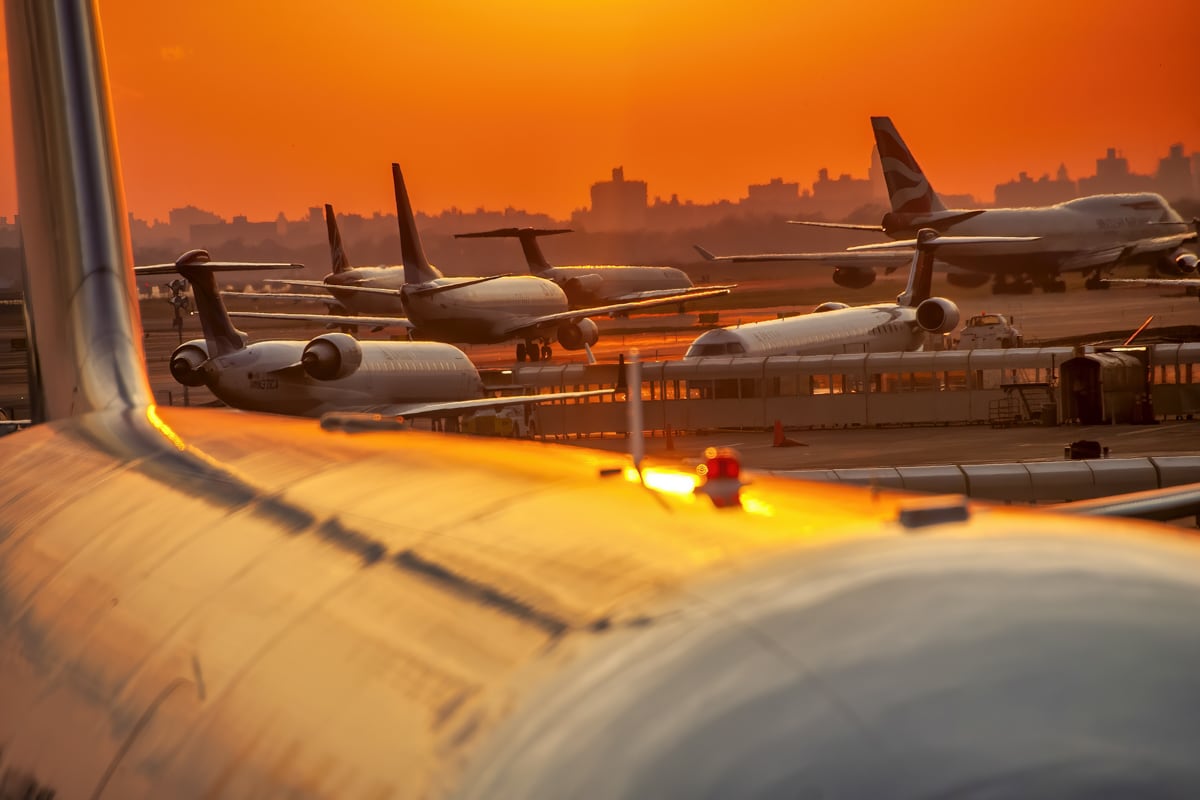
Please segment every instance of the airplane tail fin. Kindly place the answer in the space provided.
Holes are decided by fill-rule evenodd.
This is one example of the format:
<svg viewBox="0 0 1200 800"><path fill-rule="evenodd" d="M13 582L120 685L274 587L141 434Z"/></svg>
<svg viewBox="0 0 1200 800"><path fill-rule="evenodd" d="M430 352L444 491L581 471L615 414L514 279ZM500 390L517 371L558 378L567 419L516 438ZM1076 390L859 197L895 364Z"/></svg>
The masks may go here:
<svg viewBox="0 0 1200 800"><path fill-rule="evenodd" d="M900 213L928 213L947 210L932 188L909 149L905 144L889 117L871 117L872 125L893 212Z"/></svg>
<svg viewBox="0 0 1200 800"><path fill-rule="evenodd" d="M541 229L529 227L512 227L480 232L456 234L454 238L495 238L506 237L519 239L526 261L532 273L537 274L543 273L552 267L543 254L537 241L538 237L574 232L570 229Z"/></svg>
<svg viewBox="0 0 1200 800"><path fill-rule="evenodd" d="M405 280L405 284L419 284L443 277L442 273L430 264L426 258L416 227L414 213L399 165L392 162L392 170Z"/></svg>
<svg viewBox="0 0 1200 800"><path fill-rule="evenodd" d="M246 335L235 328L222 299L216 283L215 271L239 271L301 268L299 264L239 262L212 262L207 251L198 249L185 252L173 263L133 267L137 276L177 273L186 279L191 286L210 358L229 354L245 348Z"/></svg>
<svg viewBox="0 0 1200 800"><path fill-rule="evenodd" d="M917 242L905 292L898 297L898 305L916 307L932 296L932 281L934 257L934 249L930 244L939 237L935 229L924 228L918 231Z"/></svg>
<svg viewBox="0 0 1200 800"><path fill-rule="evenodd" d="M332 205L327 203L324 208L328 240L332 265L332 272L336 274L346 271L350 267Z"/></svg>

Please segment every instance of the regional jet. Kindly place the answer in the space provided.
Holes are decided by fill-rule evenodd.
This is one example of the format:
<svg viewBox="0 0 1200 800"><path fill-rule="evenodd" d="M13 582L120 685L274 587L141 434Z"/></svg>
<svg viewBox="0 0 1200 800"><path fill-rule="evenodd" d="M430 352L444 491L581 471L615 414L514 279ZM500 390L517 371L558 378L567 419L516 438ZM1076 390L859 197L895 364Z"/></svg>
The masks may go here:
<svg viewBox="0 0 1200 800"><path fill-rule="evenodd" d="M734 285L696 287L684 271L673 267L632 265L600 265L554 266L545 257L538 242L538 237L570 233L572 229L542 229L530 227L512 227L479 232L456 234L455 238L515 238L519 240L531 274L554 281L566 293L572 309L586 308L600 304L625 302L653 298L677 298L683 306L683 301L715 289L734 289Z"/></svg>
<svg viewBox="0 0 1200 800"><path fill-rule="evenodd" d="M984 209L946 209L888 116L871 118L892 207L878 226L816 221L791 221L800 225L881 232L894 239L912 238L923 227L945 234L988 237L1035 236L1026 246L982 244L946 252L938 260L944 264L948 282L958 287L979 287L991 280L994 293L1028 293L1036 286L1047 292L1065 291L1062 273L1090 273L1085 285L1092 289L1103 288L1102 272L1121 265L1151 265L1164 274L1185 275L1196 272L1200 258L1184 245L1196 242L1199 223L1185 221L1160 195L1151 193L1092 195L1045 207ZM732 261L802 261L835 265L834 281L850 288L863 288L875 280L874 264L862 254L844 253L789 253L722 257Z"/></svg>
<svg viewBox="0 0 1200 800"><path fill-rule="evenodd" d="M243 410L318 417L331 412L355 412L402 418L459 416L465 412L502 406L525 405L613 393L609 390L518 396L486 397L482 379L465 353L452 345L439 342L360 342L346 333L326 333L309 341L279 340L247 343L245 334L235 329L215 284L215 270L270 269L296 266L210 261L205 251L188 251L174 263L134 267L138 276L178 272L191 284L204 338L183 343L171 354L169 368L173 377L186 387L205 386L226 405Z"/></svg>
<svg viewBox="0 0 1200 800"><path fill-rule="evenodd" d="M960 319L959 308L950 299L930 296L934 255L954 248L987 245L1017 246L1032 237L969 237L939 236L934 229L922 229L914 241L861 246L862 250L871 251L905 245L912 245L916 249L908 258L911 264L906 288L894 302L855 307L838 302L821 303L810 314L711 330L697 336L683 358L698 358L718 356L755 357L860 352L895 352L922 349L928 333L942 334L954 331Z"/></svg>
<svg viewBox="0 0 1200 800"><path fill-rule="evenodd" d="M20 798L371 797L477 798L770 796L911 797L1197 797L1200 687L1200 542L1166 526L861 488L740 476L736 459L716 452L698 471L647 461L636 471L618 453L409 433L357 436L329 433L309 420L228 410L156 407L146 379L116 142L95 5L71 0L6 0L5 16L37 417L44 422L0 439L0 794ZM1080 513L1130 513L1112 502Z"/></svg>
<svg viewBox="0 0 1200 800"><path fill-rule="evenodd" d="M392 171L402 252L402 267L361 267L335 271L324 278L323 286L351 312L368 314L405 312L395 323L411 325L413 338L459 343L486 344L517 340L516 357L517 362L545 360L552 356L551 342L557 341L565 350L584 350L593 361L590 347L599 340L599 328L590 316L604 315L615 316L680 302L677 296L657 297L571 310L566 293L553 281L534 276L446 277L427 260L416 227L415 217L399 165L392 163ZM272 318L336 322L330 315L270 314ZM687 300L728 294L728 287L713 287L688 294Z"/></svg>

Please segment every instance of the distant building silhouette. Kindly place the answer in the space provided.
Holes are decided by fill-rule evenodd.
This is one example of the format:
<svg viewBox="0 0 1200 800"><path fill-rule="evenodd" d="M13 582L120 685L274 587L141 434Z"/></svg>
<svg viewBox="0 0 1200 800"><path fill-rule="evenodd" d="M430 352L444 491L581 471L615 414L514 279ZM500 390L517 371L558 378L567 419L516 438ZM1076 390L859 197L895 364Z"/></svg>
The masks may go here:
<svg viewBox="0 0 1200 800"><path fill-rule="evenodd" d="M842 174L836 179L830 179L827 168L821 168L812 189L812 202L818 212L829 219L840 219L861 207L880 200L875 192L875 185L871 179L856 179L847 174Z"/></svg>
<svg viewBox="0 0 1200 800"><path fill-rule="evenodd" d="M1078 196L1078 190L1075 182L1069 178L1065 165L1060 165L1056 178L1052 180L1048 174L1035 181L1029 178L1027 172L1021 172L1016 180L995 186L995 205L1003 208L1052 205L1069 200Z"/></svg>
<svg viewBox="0 0 1200 800"><path fill-rule="evenodd" d="M1184 154L1184 147L1182 143L1177 143L1170 146L1168 156L1159 160L1158 170L1155 177L1159 191L1169 202L1193 196L1194 188L1191 159Z"/></svg>
<svg viewBox="0 0 1200 800"><path fill-rule="evenodd" d="M281 238L277 221L261 222L250 222L245 215L237 215L228 223L221 221L214 223L199 223L190 225L189 239L194 246L212 248L228 243L238 243L244 245L257 245L266 241L277 240ZM284 225L286 236L286 219Z"/></svg>
<svg viewBox="0 0 1200 800"><path fill-rule="evenodd" d="M591 203L591 212L588 218L588 228L595 231L635 230L644 228L647 220L648 198L647 182L638 180L628 181L624 178L623 166L612 169L612 181L594 183L590 189Z"/></svg>
<svg viewBox="0 0 1200 800"><path fill-rule="evenodd" d="M794 214L800 204L801 194L798 182L786 182L781 178L770 178L768 184L749 184L748 189L748 196L741 201L740 207L745 213L767 216L774 215L778 216Z"/></svg>
<svg viewBox="0 0 1200 800"><path fill-rule="evenodd" d="M1155 191L1155 180L1150 176L1130 173L1127 159L1118 155L1116 148L1108 148L1106 156L1096 161L1096 176L1080 178L1078 190L1081 195L1106 194Z"/></svg>

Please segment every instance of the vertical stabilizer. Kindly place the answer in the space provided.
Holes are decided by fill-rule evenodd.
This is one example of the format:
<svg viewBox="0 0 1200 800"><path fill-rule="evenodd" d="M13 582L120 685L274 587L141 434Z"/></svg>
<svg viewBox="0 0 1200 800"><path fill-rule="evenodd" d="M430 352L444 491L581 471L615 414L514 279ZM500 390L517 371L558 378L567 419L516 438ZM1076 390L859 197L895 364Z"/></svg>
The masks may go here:
<svg viewBox="0 0 1200 800"><path fill-rule="evenodd" d="M190 283L210 358L227 355L245 348L246 336L235 328L220 295L213 270L208 264L209 259L208 252L201 250L193 250L182 255L176 262L176 271Z"/></svg>
<svg viewBox="0 0 1200 800"><path fill-rule="evenodd" d="M908 148L903 141L889 117L871 117L872 125L893 212L914 214L929 213L947 210L934 191Z"/></svg>
<svg viewBox="0 0 1200 800"><path fill-rule="evenodd" d="M145 374L139 308L131 268L131 249L102 47L94 3L47 0L40 2L9 2L6 6L7 48L27 309L36 372L31 379L32 419L44 421L106 409L143 407L154 403Z"/></svg>
<svg viewBox="0 0 1200 800"><path fill-rule="evenodd" d="M441 272L432 266L426 259L416 227L415 217L399 165L393 162L392 170L405 281L406 284L419 284L443 277Z"/></svg>
<svg viewBox="0 0 1200 800"><path fill-rule="evenodd" d="M328 241L330 249L332 272L336 274L350 269L350 267L332 205L327 203L325 207L325 217L327 228Z"/></svg>
<svg viewBox="0 0 1200 800"><path fill-rule="evenodd" d="M938 233L935 229L923 228L918 233L907 285L905 291L896 299L899 306L916 307L932 296L932 281L934 258L934 249L931 244L938 238Z"/></svg>

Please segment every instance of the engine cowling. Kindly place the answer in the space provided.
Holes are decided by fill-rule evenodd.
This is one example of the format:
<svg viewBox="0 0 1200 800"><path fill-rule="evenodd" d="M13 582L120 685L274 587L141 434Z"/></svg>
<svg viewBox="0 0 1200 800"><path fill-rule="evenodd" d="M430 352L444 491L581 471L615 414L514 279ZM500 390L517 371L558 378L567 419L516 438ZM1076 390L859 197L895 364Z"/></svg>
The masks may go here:
<svg viewBox="0 0 1200 800"><path fill-rule="evenodd" d="M1171 275L1190 275L1195 274L1200 266L1200 258L1194 253L1180 248L1166 257L1159 271Z"/></svg>
<svg viewBox="0 0 1200 800"><path fill-rule="evenodd" d="M814 308L812 313L819 313L849 308L849 305L844 303L833 301L828 301L820 304Z"/></svg>
<svg viewBox="0 0 1200 800"><path fill-rule="evenodd" d="M559 327L557 334L557 340L565 350L580 350L587 346L595 345L599 338L599 329L595 322L588 318L584 318L576 322L565 323Z"/></svg>
<svg viewBox="0 0 1200 800"><path fill-rule="evenodd" d="M207 345L204 340L194 340L180 345L172 354L169 361L169 371L173 378L182 385L189 387L198 387L206 384L205 374L201 368L204 363L208 361Z"/></svg>
<svg viewBox="0 0 1200 800"><path fill-rule="evenodd" d="M958 326L960 319L960 313L958 307L951 301L945 298L933 297L925 300L919 304L916 310L916 319L921 328L930 333L948 333L952 331Z"/></svg>
<svg viewBox="0 0 1200 800"><path fill-rule="evenodd" d="M352 375L362 363L362 351L356 339L346 333L327 333L313 339L304 348L301 358L302 367L309 376L315 379L325 381L341 379Z"/></svg>
<svg viewBox="0 0 1200 800"><path fill-rule="evenodd" d="M837 267L833 273L833 281L840 286L853 289L865 288L875 282L876 276L875 271L869 268L849 267Z"/></svg>
<svg viewBox="0 0 1200 800"><path fill-rule="evenodd" d="M945 277L948 283L959 288L978 288L986 284L992 279L990 275L985 273L948 272Z"/></svg>
<svg viewBox="0 0 1200 800"><path fill-rule="evenodd" d="M569 297L593 296L603 288L604 278L598 274L588 274L580 276L572 277L565 281L562 288Z"/></svg>

